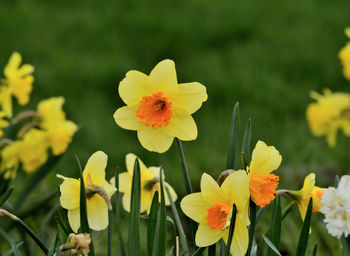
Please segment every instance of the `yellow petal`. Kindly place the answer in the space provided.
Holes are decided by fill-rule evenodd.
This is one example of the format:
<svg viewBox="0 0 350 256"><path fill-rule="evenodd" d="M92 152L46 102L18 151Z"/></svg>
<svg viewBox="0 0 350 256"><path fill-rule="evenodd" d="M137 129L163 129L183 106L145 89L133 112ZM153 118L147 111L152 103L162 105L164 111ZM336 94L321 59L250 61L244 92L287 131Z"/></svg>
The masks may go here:
<svg viewBox="0 0 350 256"><path fill-rule="evenodd" d="M53 154L57 156L65 152L70 144L75 133L78 127L77 126L74 122L70 121L63 121L65 122L60 122L55 125L54 128L49 130L48 141L49 144L52 149Z"/></svg>
<svg viewBox="0 0 350 256"><path fill-rule="evenodd" d="M108 224L108 208L106 203L104 199L98 195L96 194L89 199L87 199L87 211L89 227L94 230L98 231L107 228Z"/></svg>
<svg viewBox="0 0 350 256"><path fill-rule="evenodd" d="M149 213L153 198L154 195L155 194L150 191L141 190L141 196L140 209L140 213L147 211L147 215Z"/></svg>
<svg viewBox="0 0 350 256"><path fill-rule="evenodd" d="M172 102L173 106L176 107L180 108L184 110L189 114L191 114L195 112L201 107L202 103L206 101L208 96L207 95L205 86L197 82L193 82L191 83L185 83L179 84L178 89L178 93L176 97Z"/></svg>
<svg viewBox="0 0 350 256"><path fill-rule="evenodd" d="M88 175L89 173L91 176L91 180L93 184L99 186L103 186L103 185L105 181L105 169L107 165L107 156L104 152L100 151L96 152L90 156L83 172L84 180L85 182Z"/></svg>
<svg viewBox="0 0 350 256"><path fill-rule="evenodd" d="M125 78L120 82L118 89L120 97L121 97L125 104L129 106L134 106L138 104L142 99L145 96L149 96L153 93L149 89L149 80L148 76L138 71L136 71L132 70L127 73Z"/></svg>
<svg viewBox="0 0 350 256"><path fill-rule="evenodd" d="M186 216L199 223L206 223L205 219L208 213L207 211L208 205L203 199L201 193L193 193L184 197L181 201L180 205L182 210Z"/></svg>
<svg viewBox="0 0 350 256"><path fill-rule="evenodd" d="M119 174L119 191L123 193L131 193L132 177L128 172L124 172Z"/></svg>
<svg viewBox="0 0 350 256"><path fill-rule="evenodd" d="M68 219L70 226L75 233L77 233L80 226L80 208L76 208L78 209L68 210Z"/></svg>
<svg viewBox="0 0 350 256"><path fill-rule="evenodd" d="M164 127L162 127L164 131L165 132L170 136L179 138L180 140L187 141L195 140L197 137L197 127L195 122L191 115L177 111L174 111L172 116L168 125Z"/></svg>
<svg viewBox="0 0 350 256"><path fill-rule="evenodd" d="M304 180L304 183L302 189L300 190L301 196L301 197L303 200L308 198L310 194L314 188L316 176L314 173L310 173Z"/></svg>
<svg viewBox="0 0 350 256"><path fill-rule="evenodd" d="M198 247L206 247L216 243L217 242L222 238L224 232L221 230L213 229L208 226L209 225L203 224L199 224L198 229L195 236L195 242Z"/></svg>
<svg viewBox="0 0 350 256"><path fill-rule="evenodd" d="M152 177L160 177L160 168L162 167L158 167L152 166L147 168L149 169L148 170ZM165 178L164 169L162 169L162 175L164 181Z"/></svg>
<svg viewBox="0 0 350 256"><path fill-rule="evenodd" d="M174 202L176 202L177 198L177 195L175 191L168 183L164 182L164 186L168 188L169 191ZM170 201L168 195L166 191L164 191L165 195L165 201L166 205L170 205Z"/></svg>
<svg viewBox="0 0 350 256"><path fill-rule="evenodd" d="M57 174L59 175L55 175L59 178L64 179L63 183L59 186L61 194L60 198L60 202L63 209L64 208L70 210L74 209L79 208L80 204L80 181L76 179L64 177L64 176Z"/></svg>
<svg viewBox="0 0 350 256"><path fill-rule="evenodd" d="M122 198L122 204L125 211L130 212L130 208L131 194L127 193L128 194L124 194Z"/></svg>
<svg viewBox="0 0 350 256"><path fill-rule="evenodd" d="M164 92L166 94L164 95L174 94L178 89L177 74L176 76L175 63L171 60L167 59L158 63L151 72L149 76L150 87L151 86L152 86L154 91L160 92Z"/></svg>
<svg viewBox="0 0 350 256"><path fill-rule="evenodd" d="M137 120L136 118L136 114L135 110L127 106L123 106L125 107L118 108L114 114L113 116L115 120L115 121L121 128L131 130L136 130L139 128L140 124Z"/></svg>
<svg viewBox="0 0 350 256"><path fill-rule="evenodd" d="M39 102L37 109L37 111L39 115L41 120L40 124L43 128L48 129L49 129L56 126L57 122L60 122L65 121L65 114L62 109L65 99L64 97L52 97L47 99L46 99Z"/></svg>
<svg viewBox="0 0 350 256"><path fill-rule="evenodd" d="M241 170L237 170L239 171L235 171L226 178L223 183L221 187L227 194L230 199L235 203L238 210L241 211L248 211L249 200L250 196L249 191L249 180L248 176L245 171Z"/></svg>
<svg viewBox="0 0 350 256"><path fill-rule="evenodd" d="M14 52L10 57L8 62L4 69L4 73L5 77L10 78L13 73L16 72L19 67L21 63L22 59L21 55L17 52Z"/></svg>
<svg viewBox="0 0 350 256"><path fill-rule="evenodd" d="M345 28L345 34L350 40L350 27L346 27L348 28Z"/></svg>
<svg viewBox="0 0 350 256"><path fill-rule="evenodd" d="M104 189L107 193L109 198L111 198L111 197L117 190L114 185L111 184L106 181L105 180L103 187Z"/></svg>
<svg viewBox="0 0 350 256"><path fill-rule="evenodd" d="M10 118L13 116L12 105L12 99L11 90L7 87L0 87L0 102L2 110L6 115L6 116Z"/></svg>
<svg viewBox="0 0 350 256"><path fill-rule="evenodd" d="M24 76L28 75L34 72L34 67L32 65L28 64L24 64L19 68L18 73L19 75Z"/></svg>
<svg viewBox="0 0 350 256"><path fill-rule="evenodd" d="M298 207L302 220L306 219L305 218L306 213L307 209L307 208L304 204L303 202L297 202Z"/></svg>
<svg viewBox="0 0 350 256"><path fill-rule="evenodd" d="M151 126L150 127L144 126L139 130L137 131L137 135L140 142L143 147L148 150L160 153L163 153L169 149L172 144L174 137L168 135L163 131L162 127L155 129Z"/></svg>
<svg viewBox="0 0 350 256"><path fill-rule="evenodd" d="M132 178L135 163L136 159L137 158L138 158L140 169L140 171L143 171L147 169L147 168L140 158L139 159L136 155L132 153L128 153L126 156L126 165L128 173L131 175Z"/></svg>
<svg viewBox="0 0 350 256"><path fill-rule="evenodd" d="M239 218L236 218L234 233L230 249L230 253L233 255L238 256L244 256L248 248L249 239L248 230L248 229L244 221ZM226 232L224 238L225 243L227 244L228 236L228 232Z"/></svg>
<svg viewBox="0 0 350 256"><path fill-rule="evenodd" d="M203 200L209 204L210 205L214 204L215 203L220 202L226 198L223 198L222 192L219 186L215 180L209 175L207 173L203 173L202 177L201 178L201 191Z"/></svg>
<svg viewBox="0 0 350 256"><path fill-rule="evenodd" d="M264 142L260 141L258 141L254 149L252 154L252 158L250 166L250 172L252 173L263 174L267 174L277 169L279 166L282 160L282 158L278 150L274 149L276 148L272 146L267 146Z"/></svg>

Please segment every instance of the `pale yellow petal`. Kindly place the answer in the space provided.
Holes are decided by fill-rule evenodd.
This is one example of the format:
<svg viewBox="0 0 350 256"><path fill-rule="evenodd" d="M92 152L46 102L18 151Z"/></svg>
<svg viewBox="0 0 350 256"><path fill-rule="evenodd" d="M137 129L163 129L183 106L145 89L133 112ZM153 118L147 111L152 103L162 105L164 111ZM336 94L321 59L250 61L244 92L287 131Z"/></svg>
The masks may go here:
<svg viewBox="0 0 350 256"><path fill-rule="evenodd" d="M99 186L103 186L103 185L105 181L105 169L107 165L107 160L108 156L103 152L102 151L98 151L96 152L90 156L83 172L84 180L86 182L87 175L90 174L92 183L95 185Z"/></svg>
<svg viewBox="0 0 350 256"><path fill-rule="evenodd" d="M60 198L60 202L63 209L64 208L70 210L74 209L79 208L80 202L80 181L76 179L71 178L67 178L61 175L57 175L58 178L60 178L64 179L63 183L59 186L61 194Z"/></svg>
<svg viewBox="0 0 350 256"><path fill-rule="evenodd" d="M197 133L198 133L196 124L194 120L191 115L187 114L182 111L174 111L172 116L168 125L164 127L162 127L164 131L165 132L170 136L179 138L180 140L187 141L195 140L197 137Z"/></svg>
<svg viewBox="0 0 350 256"><path fill-rule="evenodd" d="M132 178L135 163L136 159L137 158L138 158L140 169L141 172L145 170L147 170L147 168L140 158L139 158L134 154L132 153L128 153L126 156L126 165L128 173L131 175Z"/></svg>
<svg viewBox="0 0 350 256"><path fill-rule="evenodd" d="M124 194L122 198L122 204L125 211L130 212L130 206L131 198L131 194L127 193L128 194Z"/></svg>
<svg viewBox="0 0 350 256"><path fill-rule="evenodd" d="M111 184L106 181L105 180L103 187L110 199L111 197L117 190L114 185Z"/></svg>
<svg viewBox="0 0 350 256"><path fill-rule="evenodd" d="M127 73L125 78L119 83L118 91L120 96L126 105L130 106L134 106L138 104L142 99L144 96L148 96L152 95L152 91L149 90L149 80L148 76L138 71L132 70Z"/></svg>
<svg viewBox="0 0 350 256"><path fill-rule="evenodd" d="M133 176L129 174L131 173L125 172L119 174L119 191L123 193L131 193L132 177Z"/></svg>
<svg viewBox="0 0 350 256"><path fill-rule="evenodd" d="M139 128L140 124L137 120L136 117L136 110L131 108L127 106L123 106L125 107L118 108L114 114L113 116L115 121L121 128L129 130L136 130Z"/></svg>
<svg viewBox="0 0 350 256"><path fill-rule="evenodd" d="M150 191L141 190L141 194L140 209L140 213L147 211L147 215L149 213L153 198L154 195L155 194Z"/></svg>
<svg viewBox="0 0 350 256"><path fill-rule="evenodd" d="M222 238L224 232L221 230L213 229L208 226L209 225L203 224L199 224L198 229L195 236L195 242L198 247L206 247L216 243L217 242Z"/></svg>
<svg viewBox="0 0 350 256"><path fill-rule="evenodd" d="M94 230L98 231L107 228L108 224L108 208L106 203L104 199L98 195L96 194L86 201L87 205L87 211L89 227Z"/></svg>
<svg viewBox="0 0 350 256"><path fill-rule="evenodd" d="M164 153L165 152L169 149L172 144L174 137L168 135L163 131L162 127L155 129L151 126L150 127L144 126L139 130L137 131L137 135L140 142L143 147L148 150L160 153Z"/></svg>
<svg viewBox="0 0 350 256"><path fill-rule="evenodd" d="M4 69L4 74L6 78L10 78L14 73L15 72L16 72L19 67L21 63L22 59L21 55L17 52L13 52L9 59L8 63L7 64Z"/></svg>
<svg viewBox="0 0 350 256"><path fill-rule="evenodd" d="M209 175L207 173L203 173L201 179L201 191L203 200L209 204L210 205L216 203L225 201L225 199L219 186L215 180Z"/></svg>
<svg viewBox="0 0 350 256"><path fill-rule="evenodd" d="M13 114L12 105L12 99L11 90L7 87L0 87L0 102L2 110L6 115L7 117L12 118Z"/></svg>
<svg viewBox="0 0 350 256"><path fill-rule="evenodd" d="M154 91L163 92L165 93L165 96L173 94L178 91L178 85L176 72L175 67L175 63L171 60L167 59L158 63L151 72L149 76L149 80L150 84L153 88Z"/></svg>
<svg viewBox="0 0 350 256"><path fill-rule="evenodd" d="M208 205L203 199L201 193L193 193L186 196L181 200L180 205L182 210L186 216L199 223L204 223L206 217L208 213L207 211Z"/></svg>
<svg viewBox="0 0 350 256"><path fill-rule="evenodd" d="M18 73L19 75L24 76L28 75L34 72L34 66L33 66L29 64L24 64L19 68Z"/></svg>
<svg viewBox="0 0 350 256"><path fill-rule="evenodd" d="M160 177L160 171L161 167L160 167L150 166L152 167L148 167L148 170L152 177ZM162 175L164 181L165 178L164 169L162 169Z"/></svg>
<svg viewBox="0 0 350 256"><path fill-rule="evenodd" d="M277 169L279 166L282 160L282 158L278 150L274 149L276 148L272 146L267 146L264 142L260 141L258 141L254 149L252 154L252 158L250 166L250 172L252 173L263 174L267 174Z"/></svg>
<svg viewBox="0 0 350 256"><path fill-rule="evenodd" d="M164 185L166 187L167 187L174 202L176 202L177 198L177 195L175 191L169 184L165 182ZM166 191L164 191L165 195L165 201L166 205L170 205L170 201L168 195Z"/></svg>
<svg viewBox="0 0 350 256"><path fill-rule="evenodd" d="M180 108L184 110L189 114L191 114L197 111L202 105L202 103L206 101L208 97L206 91L206 87L201 84L197 82L194 82L190 83L185 83L179 84L178 89L178 93L177 95L172 102L173 106L176 107Z"/></svg>
<svg viewBox="0 0 350 256"><path fill-rule="evenodd" d="M314 173L310 173L304 180L304 183L302 189L300 190L301 196L303 200L308 198L313 189L314 189L316 176Z"/></svg>
<svg viewBox="0 0 350 256"><path fill-rule="evenodd" d="M68 219L70 226L75 233L77 233L80 226L80 208L76 208L78 209L68 210Z"/></svg>
<svg viewBox="0 0 350 256"><path fill-rule="evenodd" d="M243 256L245 255L248 248L249 240L248 229L244 221L239 218L236 218L234 233L230 249L230 253L233 255L238 256ZM228 236L228 232L226 232L224 238L225 243L227 244Z"/></svg>

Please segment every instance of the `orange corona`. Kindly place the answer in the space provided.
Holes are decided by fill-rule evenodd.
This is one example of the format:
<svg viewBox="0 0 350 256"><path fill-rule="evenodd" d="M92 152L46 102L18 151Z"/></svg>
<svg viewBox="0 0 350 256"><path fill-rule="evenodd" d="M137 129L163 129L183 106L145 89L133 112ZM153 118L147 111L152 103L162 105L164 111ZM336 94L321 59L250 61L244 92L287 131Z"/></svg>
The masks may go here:
<svg viewBox="0 0 350 256"><path fill-rule="evenodd" d="M250 174L250 182L249 187L250 193L254 200L255 204L261 207L264 207L272 201L275 197L275 193L278 185L279 177L273 174Z"/></svg>
<svg viewBox="0 0 350 256"><path fill-rule="evenodd" d="M231 206L227 204L223 203L216 203L211 206L211 207L207 209L208 213L206 219L209 227L220 230L226 227L227 225L227 217L231 209Z"/></svg>

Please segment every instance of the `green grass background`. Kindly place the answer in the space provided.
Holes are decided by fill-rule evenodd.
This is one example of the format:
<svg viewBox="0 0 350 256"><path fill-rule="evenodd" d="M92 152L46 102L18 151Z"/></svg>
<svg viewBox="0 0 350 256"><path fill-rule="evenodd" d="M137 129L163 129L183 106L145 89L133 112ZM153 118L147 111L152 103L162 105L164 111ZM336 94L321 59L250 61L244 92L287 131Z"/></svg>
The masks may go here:
<svg viewBox="0 0 350 256"><path fill-rule="evenodd" d="M55 172L77 177L77 166L73 155L77 154L84 163L94 151L103 150L109 155L109 167L107 176L111 176L115 166L125 169L124 158L128 152L136 153L148 165L164 165L167 179L176 189L179 195L183 195L185 191L179 158L175 143L166 154L151 153L142 148L137 139L135 132L123 130L115 124L112 116L115 110L123 104L117 92L118 84L128 70L134 69L149 73L156 63L166 58L174 59L176 65L179 82L199 81L207 87L209 99L194 116L198 126L199 134L196 141L183 143L194 188L198 191L200 178L203 171L208 172L216 178L225 167L228 136L233 105L236 101L240 102L243 128L248 118L252 118L253 136L253 146L258 139L276 147L283 155L283 162L276 174L280 175L280 188L300 188L305 174L316 171L318 185L327 187L332 184L336 174L348 173L350 166L349 150L350 142L343 135L339 135L337 147L329 150L324 139L314 138L309 132L305 118L305 108L310 101L309 94L311 90L321 91L325 87L338 91L349 91L350 82L343 79L340 62L337 56L339 50L346 42L344 28L350 25L350 1L329 1L323 0L289 1L272 0L260 1L212 1L206 0L150 1L121 0L89 1L1 0L0 5L0 67L4 67L12 51L18 51L23 55L24 61L35 66L35 82L30 104L24 108L16 108L17 112L26 109L34 109L39 100L53 96L63 95L66 99L65 108L68 118L75 121L82 127L62 160L36 192L36 197L42 193L56 188ZM293 256L301 224L297 211L293 209L282 229L282 250ZM314 230L311 241L320 244L320 255L335 255L336 241L326 234L321 215L314 219ZM267 231L263 224L259 229L263 233Z"/></svg>

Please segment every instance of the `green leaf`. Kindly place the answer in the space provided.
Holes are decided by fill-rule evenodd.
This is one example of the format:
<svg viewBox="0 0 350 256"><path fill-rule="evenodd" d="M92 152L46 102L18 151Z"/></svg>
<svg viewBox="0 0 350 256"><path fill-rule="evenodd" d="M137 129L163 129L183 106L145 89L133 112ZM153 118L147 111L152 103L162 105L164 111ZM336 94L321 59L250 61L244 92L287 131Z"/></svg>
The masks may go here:
<svg viewBox="0 0 350 256"><path fill-rule="evenodd" d="M278 248L280 244L281 228L281 224L282 220L281 215L281 207L280 196L277 196L273 204L274 208L273 207L272 219L272 223L268 236L269 240L273 243L276 248ZM272 255L272 256L276 254L274 250L272 250L270 246L267 253L268 256Z"/></svg>
<svg viewBox="0 0 350 256"><path fill-rule="evenodd" d="M13 189L15 188L11 187L2 194L0 196L0 207L4 204L11 195L13 191Z"/></svg>
<svg viewBox="0 0 350 256"><path fill-rule="evenodd" d="M125 248L120 226L120 205L119 186L119 173L118 168L116 168L115 173L115 186L117 190L117 191L114 196L115 204L115 219L117 229L117 233L118 237L120 254L121 256L125 256L126 255Z"/></svg>
<svg viewBox="0 0 350 256"><path fill-rule="evenodd" d="M291 209L295 202L293 201L289 203L283 211L282 216L282 222L286 216L290 213Z"/></svg>
<svg viewBox="0 0 350 256"><path fill-rule="evenodd" d="M161 196L160 207L158 210L157 222L155 235L155 239L153 248L153 256L161 256L166 255L166 243L167 241L166 236L167 232L166 227L166 214L165 197L164 192L163 177L162 175L163 171L161 167L160 169L160 194Z"/></svg>
<svg viewBox="0 0 350 256"><path fill-rule="evenodd" d="M139 161L140 160L136 159L134 165L132 184L131 199L130 207L129 234L128 241L129 251L129 255L140 255L140 229L139 231L140 222L139 216L140 210L140 196L141 198L140 169Z"/></svg>
<svg viewBox="0 0 350 256"><path fill-rule="evenodd" d="M339 176L337 175L335 176L334 187L337 188L338 187L339 181Z"/></svg>
<svg viewBox="0 0 350 256"><path fill-rule="evenodd" d="M279 256L281 256L280 252L278 250L272 242L264 235L263 234L263 239L268 246L273 252Z"/></svg>
<svg viewBox="0 0 350 256"><path fill-rule="evenodd" d="M226 247L226 256L230 256L230 249L234 233L235 223L236 219L237 209L235 204L233 204L232 209L232 214L230 222L229 233L229 234Z"/></svg>
<svg viewBox="0 0 350 256"><path fill-rule="evenodd" d="M214 244L210 246L208 248L208 256L216 256L216 244Z"/></svg>
<svg viewBox="0 0 350 256"><path fill-rule="evenodd" d="M7 252L4 256L9 256L15 253L13 249L11 249L11 250ZM25 243L22 241L16 244L16 248L18 249Z"/></svg>
<svg viewBox="0 0 350 256"><path fill-rule="evenodd" d="M55 216L56 221L58 229L60 230L63 235L65 240L67 239L70 233L66 227L63 223L59 216Z"/></svg>
<svg viewBox="0 0 350 256"><path fill-rule="evenodd" d="M113 230L113 212L112 210L108 210L108 256L111 256L112 254L112 246ZM118 228L120 228L119 226Z"/></svg>
<svg viewBox="0 0 350 256"><path fill-rule="evenodd" d="M246 154L243 152L241 152L241 168L242 170L246 170L247 166L249 166L249 164Z"/></svg>
<svg viewBox="0 0 350 256"><path fill-rule="evenodd" d="M241 150L246 156L248 161L247 161L249 164L250 160L251 152L250 152L251 134L251 120L249 117L244 133L242 143L242 150Z"/></svg>
<svg viewBox="0 0 350 256"><path fill-rule="evenodd" d="M246 255L249 256L251 255L251 253L254 237L255 228L256 220L256 215L257 207L255 203L250 199L250 224L248 229L249 231L249 242L248 249Z"/></svg>
<svg viewBox="0 0 350 256"><path fill-rule="evenodd" d="M180 243L184 252L183 251L183 255L189 255L189 251L188 246L186 240L186 236L183 228L181 222L179 215L176 209L176 207L168 187L165 187L170 203L175 220L177 230L178 230L180 241Z"/></svg>
<svg viewBox="0 0 350 256"><path fill-rule="evenodd" d="M176 138L177 143L178 145L180 156L181 164L184 176L185 185L187 194L191 194L192 192L192 188L189 175L188 168L184 153L182 143L180 139Z"/></svg>
<svg viewBox="0 0 350 256"><path fill-rule="evenodd" d="M264 214L267 209L270 208L270 204L266 206L262 208L261 208L257 211L256 220L256 222L255 224L256 226Z"/></svg>
<svg viewBox="0 0 350 256"><path fill-rule="evenodd" d="M205 247L199 247L194 253L192 256L198 256L202 255L202 252L207 248Z"/></svg>
<svg viewBox="0 0 350 256"><path fill-rule="evenodd" d="M341 244L342 248L342 256L350 256L350 239L349 235L346 239L344 235L342 235L340 239Z"/></svg>
<svg viewBox="0 0 350 256"><path fill-rule="evenodd" d="M154 244L156 227L157 223L157 216L159 205L159 198L158 191L156 191L153 197L148 220L147 229L147 245L148 255L151 256L153 252L153 248Z"/></svg>
<svg viewBox="0 0 350 256"><path fill-rule="evenodd" d="M315 256L317 255L317 249L318 247L316 243L315 246L314 246L312 255Z"/></svg>
<svg viewBox="0 0 350 256"><path fill-rule="evenodd" d="M10 244L11 248L11 249L13 252L15 256L20 256L20 254L17 246L13 240L12 242L12 240L3 229L0 228L0 235Z"/></svg>
<svg viewBox="0 0 350 256"><path fill-rule="evenodd" d="M311 196L310 198L307 210L302 228L299 239L297 248L297 252L296 255L299 256L304 256L306 252L309 236L310 230L311 220L313 205L313 200Z"/></svg>
<svg viewBox="0 0 350 256"><path fill-rule="evenodd" d="M235 167L239 167L237 165L238 160L237 162L239 151L239 134L240 118L239 107L239 103L237 102L234 107L232 119L231 129L230 131L229 144L227 154L227 163L226 168L229 169L235 169Z"/></svg>

